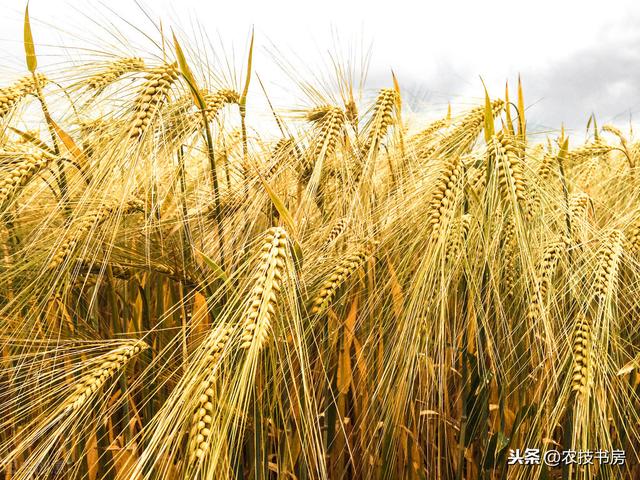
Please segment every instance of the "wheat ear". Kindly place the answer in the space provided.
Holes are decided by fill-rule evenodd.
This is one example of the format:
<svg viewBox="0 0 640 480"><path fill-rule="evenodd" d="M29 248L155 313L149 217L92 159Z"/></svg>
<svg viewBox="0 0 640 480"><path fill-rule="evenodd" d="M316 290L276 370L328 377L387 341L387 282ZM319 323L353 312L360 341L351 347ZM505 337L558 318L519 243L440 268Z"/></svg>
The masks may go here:
<svg viewBox="0 0 640 480"><path fill-rule="evenodd" d="M255 277L255 282L250 297L248 309L245 313L242 323L241 348L249 349L255 346L259 351L267 341L269 331L271 327L271 321L276 312L278 294L282 289L286 272L286 263L289 259L289 241L286 231L280 227L270 229L267 233L267 238L262 246L260 264Z"/></svg>
<svg viewBox="0 0 640 480"><path fill-rule="evenodd" d="M432 238L437 239L439 235L440 231L453 214L453 208L462 174L462 170L460 164L460 160L458 156L454 156L444 162L443 168L430 201L427 216L427 223L431 226L432 234Z"/></svg>
<svg viewBox="0 0 640 480"><path fill-rule="evenodd" d="M614 230L609 235L598 250L597 255L599 262L596 273L594 298L599 302L604 302L609 294L614 291L616 286L620 261L623 253L624 239L624 235L618 230Z"/></svg>
<svg viewBox="0 0 640 480"><path fill-rule="evenodd" d="M82 377L76 386L76 391L66 399L62 407L62 411L66 414L78 410L110 379L123 369L136 354L148 348L146 343L138 340L130 344L116 348L109 353L101 364Z"/></svg>
<svg viewBox="0 0 640 480"><path fill-rule="evenodd" d="M381 89L376 100L373 111L373 115L369 127L369 131L364 145L364 149L365 154L377 149L381 141L386 134L388 127L394 123L393 113L399 101L399 95L397 91L393 89Z"/></svg>
<svg viewBox="0 0 640 480"><path fill-rule="evenodd" d="M327 111L320 117L313 121L318 125L319 133L316 139L314 139L313 146L310 153L312 162L321 156L324 151L325 158L329 156L334 152L341 134L345 121L345 116L343 110L338 107L328 107Z"/></svg>
<svg viewBox="0 0 640 480"><path fill-rule="evenodd" d="M90 89L100 92L127 73L139 71L145 68L145 62L140 58L134 57L130 58L124 58L113 62L108 65L106 69L91 77L86 82L86 86Z"/></svg>
<svg viewBox="0 0 640 480"><path fill-rule="evenodd" d="M81 238L93 228L102 224L119 211L124 215L140 211L144 211L144 203L138 200L131 200L124 205L120 210L118 204L107 204L81 217L76 230L72 231L63 238L62 242L56 249L52 259L48 265L48 269L55 269L64 263L64 262L75 249Z"/></svg>
<svg viewBox="0 0 640 480"><path fill-rule="evenodd" d="M23 188L40 172L49 166L49 164L53 161L53 157L40 153L35 153L23 156L13 167L10 171L8 171L0 181L0 206L8 201L16 195Z"/></svg>
<svg viewBox="0 0 640 480"><path fill-rule="evenodd" d="M134 111L134 115L129 133L130 139L140 139L150 124L158 110L168 98L171 87L178 77L177 64L165 64L150 70L145 78L145 82L141 88L138 96L135 101Z"/></svg>
<svg viewBox="0 0 640 480"><path fill-rule="evenodd" d="M445 262L451 262L456 260L465 250L465 246L470 228L472 219L473 218L471 214L465 214L458 218L457 218L452 222L445 251Z"/></svg>
<svg viewBox="0 0 640 480"><path fill-rule="evenodd" d="M240 94L234 90L228 89L221 89L214 92L206 92L203 96L208 120L214 119L225 105L232 104L239 104L240 100Z"/></svg>
<svg viewBox="0 0 640 480"><path fill-rule="evenodd" d="M509 199L514 197L516 202L519 206L521 211L525 216L525 218L530 218L531 214L528 204L526 184L523 169L522 160L518 154L518 147L513 141L511 136L507 135L498 135L496 144L494 143L494 150L497 154L498 160L499 183L503 198Z"/></svg>
<svg viewBox="0 0 640 480"><path fill-rule="evenodd" d="M567 243L566 239L562 239L546 246L538 265L537 270L537 277L535 281L535 287L532 299L527 311L527 316L532 324L541 316L543 307L539 302L545 302L548 291L552 283L553 277L560 261L567 250Z"/></svg>
<svg viewBox="0 0 640 480"><path fill-rule="evenodd" d="M327 249L330 246L336 241L338 237L342 235L346 228L348 223L346 218L342 218L337 221L334 226L329 233L322 246L323 249Z"/></svg>
<svg viewBox="0 0 640 480"><path fill-rule="evenodd" d="M312 302L311 314L321 314L330 306L334 297L340 288L348 278L358 270L373 253L376 243L370 242L361 249L343 258L337 266L333 270L325 281L321 285L317 294Z"/></svg>
<svg viewBox="0 0 640 480"><path fill-rule="evenodd" d="M593 385L593 376L592 371L595 360L595 353L593 347L593 333L591 321L583 314L579 314L575 323L573 345L572 351L573 357L573 372L571 380L571 390L578 396L587 397Z"/></svg>
<svg viewBox="0 0 640 480"><path fill-rule="evenodd" d="M198 403L193 416L189 442L191 459L189 463L193 463L198 460L202 461L209 450L212 433L211 428L214 415L215 391L215 376L222 353L230 338L232 331L231 326L223 326L219 332L215 332L215 335L208 340L206 345L207 355L205 360L207 364L200 387L201 392L198 398Z"/></svg>
<svg viewBox="0 0 640 480"><path fill-rule="evenodd" d="M25 96L36 92L36 84L33 76L26 76L16 82L13 85L0 89L0 119L3 119ZM40 86L43 86L47 81L46 77L42 74L36 74L37 81Z"/></svg>

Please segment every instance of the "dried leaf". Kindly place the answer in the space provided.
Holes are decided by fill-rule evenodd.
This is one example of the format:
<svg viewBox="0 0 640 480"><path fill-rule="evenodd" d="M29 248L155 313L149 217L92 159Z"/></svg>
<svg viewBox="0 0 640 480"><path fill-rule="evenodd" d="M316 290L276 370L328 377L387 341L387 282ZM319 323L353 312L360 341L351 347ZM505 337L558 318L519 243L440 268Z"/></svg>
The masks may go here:
<svg viewBox="0 0 640 480"><path fill-rule="evenodd" d="M640 354L639 354L631 361L626 364L617 372L617 376L622 376L629 373L640 366Z"/></svg>
<svg viewBox="0 0 640 480"><path fill-rule="evenodd" d="M182 49L176 37L174 32L172 32L176 54L181 73L186 80L190 88L190 89L194 103L198 108L202 109L206 108L204 100L198 88L194 77L189 67Z"/></svg>
<svg viewBox="0 0 640 480"><path fill-rule="evenodd" d="M484 128L485 140L488 145L490 141L493 136L494 136L495 130L493 118L493 112L490 98L487 90L483 80L481 79L484 88L485 94L485 103Z"/></svg>
<svg viewBox="0 0 640 480"><path fill-rule="evenodd" d="M252 60L254 41L254 32L252 29L249 51L248 56L247 69L247 73L244 88L240 100L240 105L243 109L246 104L246 95L247 97L250 82L252 73Z"/></svg>
<svg viewBox="0 0 640 480"><path fill-rule="evenodd" d="M24 26L24 45L26 57L26 63L28 68L31 73L34 73L37 67L37 60L35 50L34 42L31 29L30 22L28 7L28 1L25 9Z"/></svg>
<svg viewBox="0 0 640 480"><path fill-rule="evenodd" d="M526 130L525 107L521 78L518 75L518 99L517 103L518 111L518 134L523 143L526 139Z"/></svg>
<svg viewBox="0 0 640 480"><path fill-rule="evenodd" d="M65 132L45 111L45 116L47 121L53 128L57 135L83 171L86 167L88 163L87 158L83 151L79 148L70 135Z"/></svg>
<svg viewBox="0 0 640 480"><path fill-rule="evenodd" d="M212 259L202 252L194 248L195 251L202 257L204 261L216 276L216 277L221 279L225 282L229 281L228 280L228 276L224 270Z"/></svg>

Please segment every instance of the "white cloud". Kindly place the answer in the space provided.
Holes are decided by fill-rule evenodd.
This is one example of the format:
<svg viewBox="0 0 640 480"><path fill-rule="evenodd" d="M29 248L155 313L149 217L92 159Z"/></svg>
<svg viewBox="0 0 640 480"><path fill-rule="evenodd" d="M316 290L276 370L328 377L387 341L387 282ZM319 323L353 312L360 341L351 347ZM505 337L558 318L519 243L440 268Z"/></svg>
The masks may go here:
<svg viewBox="0 0 640 480"><path fill-rule="evenodd" d="M345 52L349 44L374 45L369 78L374 88L388 80L391 67L397 73L414 108L443 109L448 101L462 105L479 97L482 91L478 76L482 75L493 95L502 95L505 79L514 84L518 72L522 72L527 101L538 102L531 110L531 120L555 129L563 119L570 127L581 128L592 109L612 118L626 109L639 108L638 89L630 83L636 67L640 5L631 0L613 2L540 0L535 2L495 1L449 1L445 2L324 0L320 2L274 1L205 2L201 0L158 0L145 3L155 19L162 18L165 26L178 26L196 38L194 24L200 24L218 48L217 37L222 38L230 53L233 45L237 66L241 66L250 27L255 25L257 38L256 67L263 79L282 86L286 80L267 52L275 46L289 59L299 57L306 70L302 75L328 68L326 50L335 49L337 35ZM37 41L54 45L91 46L87 39L98 37L104 46L118 42L82 16L81 12L104 23L107 18L122 26L121 21L94 2L79 0L32 0L30 6ZM22 5L0 5L0 33L2 51L18 54L5 54L4 63L11 68L21 68ZM133 0L109 0L105 5L149 33L155 33ZM48 57L54 63L58 57Z"/></svg>

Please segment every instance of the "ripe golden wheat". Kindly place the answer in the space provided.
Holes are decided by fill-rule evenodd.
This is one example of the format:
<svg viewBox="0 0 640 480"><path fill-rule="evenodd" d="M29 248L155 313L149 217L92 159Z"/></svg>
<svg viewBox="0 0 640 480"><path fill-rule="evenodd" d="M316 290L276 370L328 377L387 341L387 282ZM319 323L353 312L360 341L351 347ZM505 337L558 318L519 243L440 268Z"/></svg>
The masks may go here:
<svg viewBox="0 0 640 480"><path fill-rule="evenodd" d="M519 87L516 113L507 93L489 92L478 105L414 112L402 79L391 75L386 88L371 90L362 73L330 56L334 70L315 72L312 80L294 74L285 99L268 96L270 80L251 71L260 49L248 51L242 66L183 38L166 37L160 24L148 37L157 48L120 54L88 51L51 66L34 63L25 28L29 75L21 71L0 84L0 480L62 479L66 480L357 479L511 480L637 478L640 474L640 255L639 139L620 125L597 126L595 116L587 120L587 137L527 124L524 89ZM545 450L626 450L626 465L543 466L508 464L509 450L530 448Z"/></svg>

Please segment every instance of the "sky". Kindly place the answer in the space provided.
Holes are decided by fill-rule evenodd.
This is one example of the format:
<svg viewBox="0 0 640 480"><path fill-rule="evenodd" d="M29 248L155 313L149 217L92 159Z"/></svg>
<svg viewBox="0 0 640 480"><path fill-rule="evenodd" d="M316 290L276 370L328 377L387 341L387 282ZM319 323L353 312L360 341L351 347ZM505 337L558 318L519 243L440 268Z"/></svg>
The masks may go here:
<svg viewBox="0 0 640 480"><path fill-rule="evenodd" d="M630 0L602 1L537 0L524 2L512 0L460 1L374 1L324 0L320 2L288 1L255 1L157 0L139 3L131 0L110 0L104 3L82 0L30 0L30 10L36 43L42 44L43 62L60 60L61 54L74 56L84 48L104 49L118 42L106 32L129 29L127 21L159 39L143 9L153 20L162 19L164 29L173 28L194 45L207 34L213 51L236 65L229 70L242 71L251 27L255 28L255 67L276 105L305 105L304 95L292 88L290 74L298 81L311 81L331 74L331 57L351 61L359 67L368 58L366 94L375 94L375 89L391 85L391 69L398 75L408 113L429 118L440 116L450 102L455 113L482 99L482 76L492 96L502 96L507 80L514 96L518 75L522 77L530 132L552 133L563 123L570 131L584 132L589 115L594 111L600 124L611 122L627 128L631 116L640 117L640 2ZM0 0L0 73L13 72L25 67L21 49L23 4L15 0ZM148 50L150 45L141 39L140 46ZM283 60L291 66L282 70Z"/></svg>

